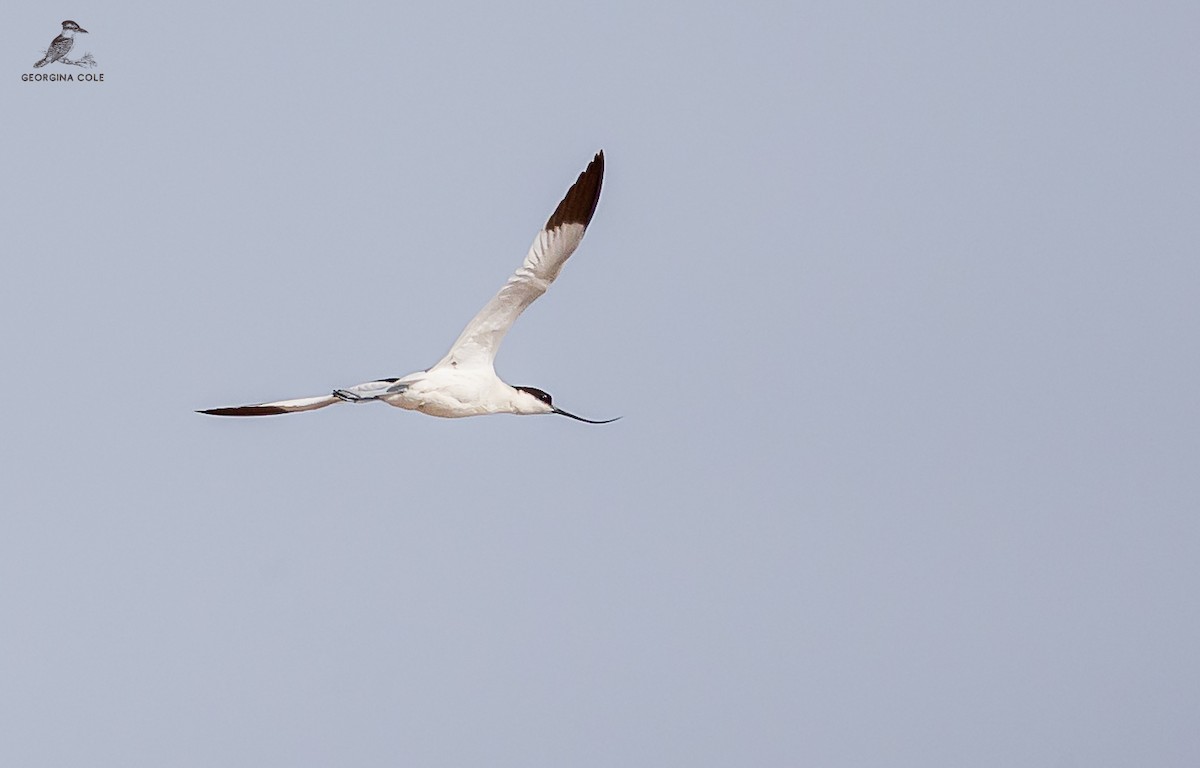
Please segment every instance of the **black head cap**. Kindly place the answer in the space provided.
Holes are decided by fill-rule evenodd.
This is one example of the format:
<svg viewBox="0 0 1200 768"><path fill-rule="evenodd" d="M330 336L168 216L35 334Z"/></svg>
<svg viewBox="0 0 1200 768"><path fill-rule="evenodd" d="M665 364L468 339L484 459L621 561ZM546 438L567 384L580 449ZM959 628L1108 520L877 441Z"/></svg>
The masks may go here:
<svg viewBox="0 0 1200 768"><path fill-rule="evenodd" d="M525 386L515 386L514 389L525 392L532 395L548 405L552 406L552 398L550 394L538 388Z"/></svg>

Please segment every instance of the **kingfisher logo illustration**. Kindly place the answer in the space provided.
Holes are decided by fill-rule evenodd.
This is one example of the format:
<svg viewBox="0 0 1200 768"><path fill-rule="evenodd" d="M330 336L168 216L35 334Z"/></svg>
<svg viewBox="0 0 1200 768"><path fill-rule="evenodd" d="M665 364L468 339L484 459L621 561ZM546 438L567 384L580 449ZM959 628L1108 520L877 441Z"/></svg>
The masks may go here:
<svg viewBox="0 0 1200 768"><path fill-rule="evenodd" d="M85 54L80 60L72 60L66 57L74 47L76 33L88 33L79 24L72 20L64 20L62 24L62 32L54 38L47 50L44 57L33 65L37 69L54 62L85 67L94 67L95 63L90 53Z"/></svg>
<svg viewBox="0 0 1200 768"><path fill-rule="evenodd" d="M33 82L104 82L104 73L76 73L59 71L61 67L51 65L61 65L78 67L87 70L98 66L91 52L86 52L77 58L70 57L76 46L76 35L90 33L74 20L66 20L61 23L62 30L50 43L41 59L33 63L34 69L44 69L48 67L52 71L22 74L22 80Z"/></svg>

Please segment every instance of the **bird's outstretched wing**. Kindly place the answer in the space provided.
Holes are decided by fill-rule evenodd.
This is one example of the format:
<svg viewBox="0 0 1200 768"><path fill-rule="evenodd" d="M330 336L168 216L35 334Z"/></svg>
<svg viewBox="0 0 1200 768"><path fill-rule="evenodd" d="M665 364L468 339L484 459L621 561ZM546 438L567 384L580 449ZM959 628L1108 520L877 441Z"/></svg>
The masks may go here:
<svg viewBox="0 0 1200 768"><path fill-rule="evenodd" d="M604 168L603 151L597 154L571 187L535 239L524 261L503 287L468 324L445 357L432 370L448 366L460 368L491 367L504 336L520 314L535 300L543 294L558 275L567 259L579 245L596 208L601 190Z"/></svg>
<svg viewBox="0 0 1200 768"><path fill-rule="evenodd" d="M304 398L278 401L234 407L225 407L196 411L200 413L221 416L257 416L274 415L319 409L340 401L343 399L333 395Z"/></svg>

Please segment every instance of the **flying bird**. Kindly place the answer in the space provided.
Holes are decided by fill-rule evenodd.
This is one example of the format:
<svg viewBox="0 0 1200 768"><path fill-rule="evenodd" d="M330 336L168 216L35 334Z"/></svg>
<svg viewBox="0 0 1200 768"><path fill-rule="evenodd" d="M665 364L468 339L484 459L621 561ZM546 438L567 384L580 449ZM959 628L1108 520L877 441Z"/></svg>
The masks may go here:
<svg viewBox="0 0 1200 768"><path fill-rule="evenodd" d="M342 402L357 403L381 401L390 405L438 417L453 418L504 413L523 415L556 414L591 424L610 423L616 418L598 421L586 419L556 407L547 392L531 386L511 386L500 379L494 369L494 361L501 342L520 314L547 290L582 239L599 201L604 169L604 152L598 152L573 184L537 236L523 262L496 295L470 321L444 357L430 369L395 378L383 378L336 390L327 395L197 411L218 416L263 416L313 410Z"/></svg>
<svg viewBox="0 0 1200 768"><path fill-rule="evenodd" d="M79 33L88 33L88 31L79 26L75 21L66 20L62 22L62 33L56 37L48 48L44 57L33 65L36 69L51 63L61 60L70 52L74 44L74 34Z"/></svg>

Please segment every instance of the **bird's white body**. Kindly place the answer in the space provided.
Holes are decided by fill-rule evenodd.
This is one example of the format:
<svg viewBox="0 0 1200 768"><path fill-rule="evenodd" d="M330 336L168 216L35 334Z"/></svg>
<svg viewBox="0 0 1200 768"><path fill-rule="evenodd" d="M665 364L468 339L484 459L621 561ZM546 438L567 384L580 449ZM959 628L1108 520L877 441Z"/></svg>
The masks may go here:
<svg viewBox="0 0 1200 768"><path fill-rule="evenodd" d="M444 358L429 369L398 378L381 379L334 391L330 395L200 411L211 415L236 416L270 415L318 409L339 402L380 402L437 417L455 418L503 413L525 415L555 413L590 422L553 406L550 395L536 388L510 386L496 375L493 362L504 336L522 312L548 289L581 241L598 201L605 162L601 151L579 177L535 239L523 263L500 290L467 325Z"/></svg>
<svg viewBox="0 0 1200 768"><path fill-rule="evenodd" d="M438 417L453 418L501 413L520 414L539 414L552 412L550 407L530 394L506 384L494 372L482 369L462 370L436 368L429 371L411 374L396 382L406 386L400 391L383 395L379 398L390 405Z"/></svg>

